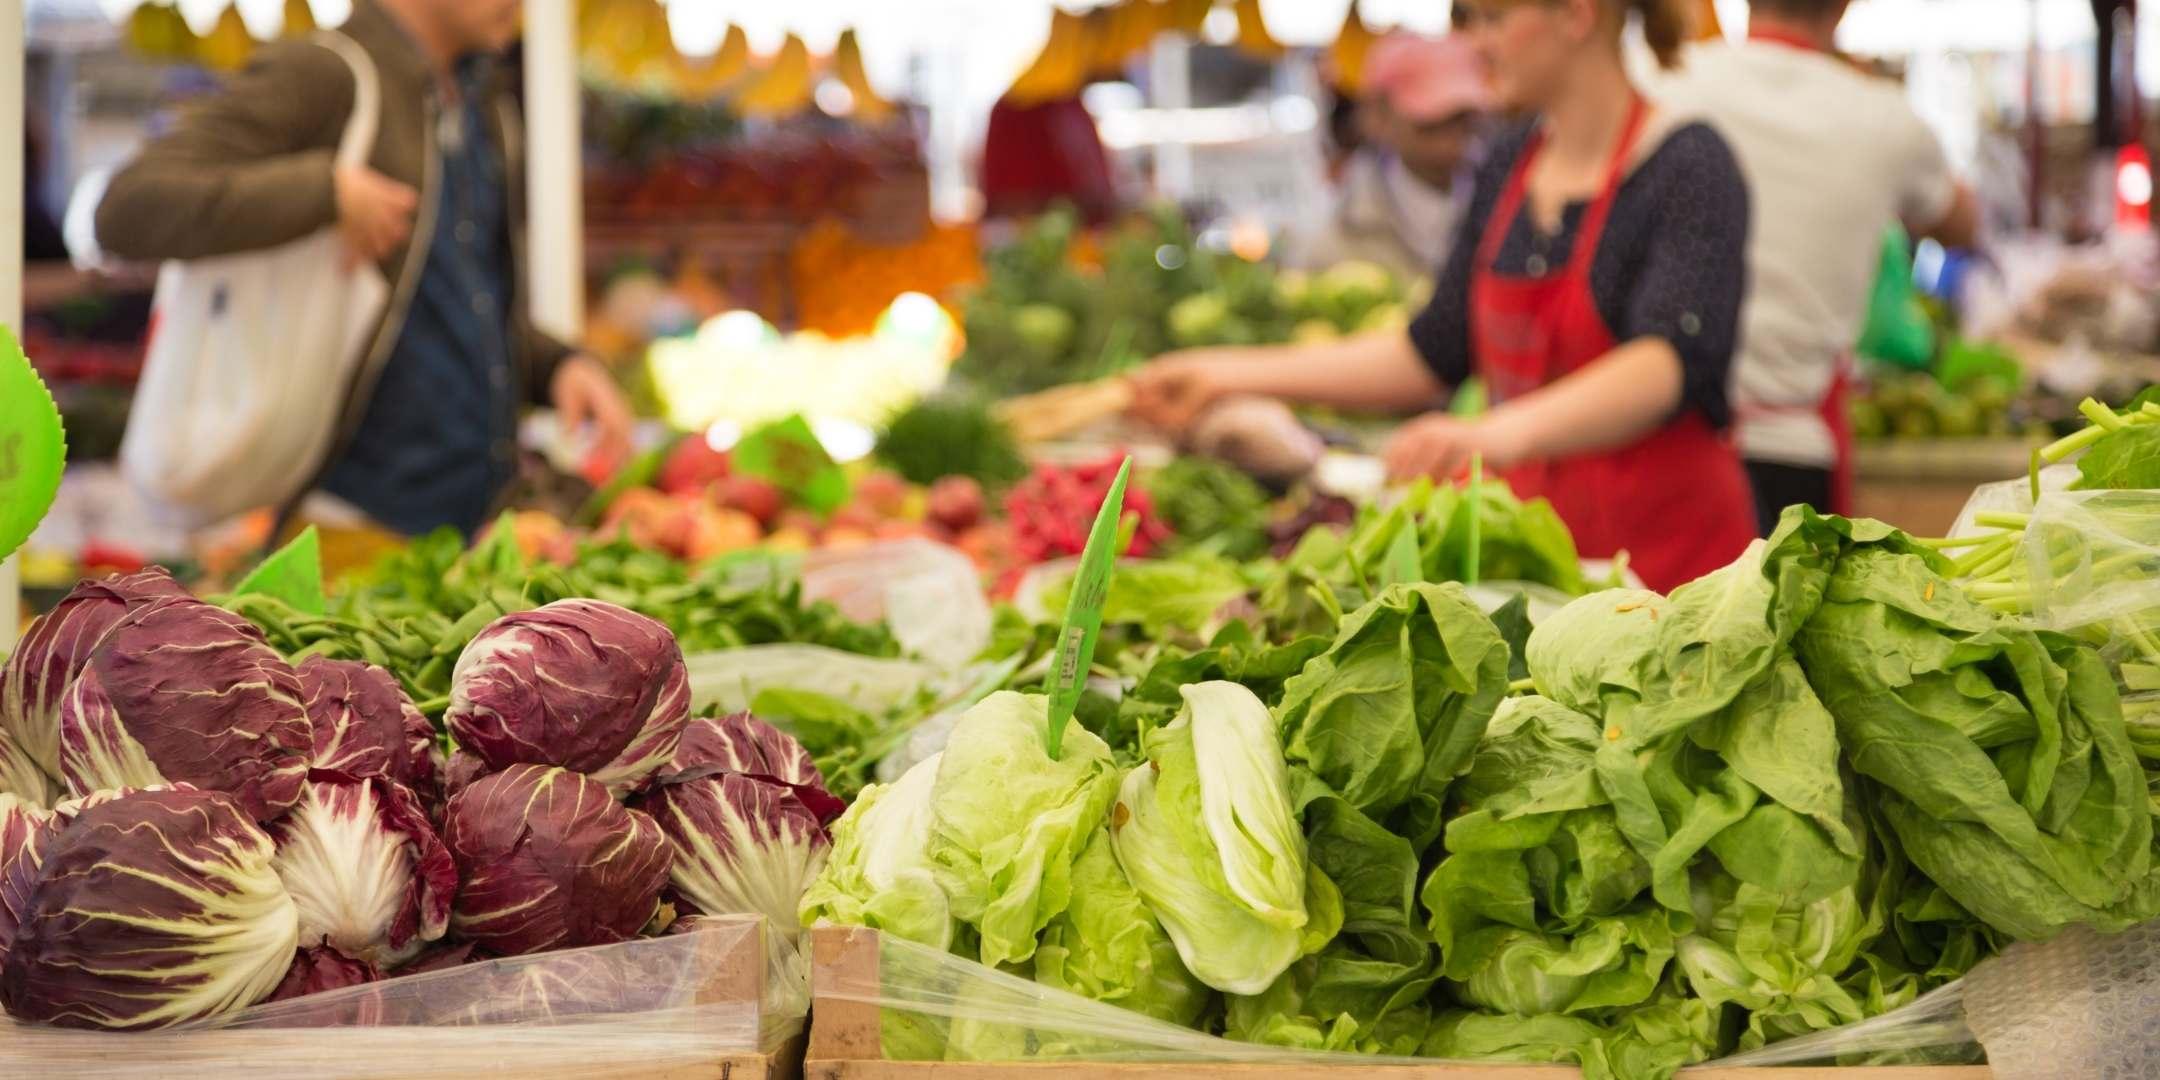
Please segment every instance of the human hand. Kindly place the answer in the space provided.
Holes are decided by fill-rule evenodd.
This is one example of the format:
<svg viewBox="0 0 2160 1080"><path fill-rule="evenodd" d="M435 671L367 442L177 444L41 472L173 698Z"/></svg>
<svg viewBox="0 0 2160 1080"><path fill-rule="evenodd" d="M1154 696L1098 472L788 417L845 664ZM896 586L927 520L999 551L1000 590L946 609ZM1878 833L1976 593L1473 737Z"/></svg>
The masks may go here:
<svg viewBox="0 0 2160 1080"><path fill-rule="evenodd" d="M628 459L635 420L627 399L613 377L601 363L588 356L579 355L565 359L557 368L550 383L550 399L556 411L561 430L567 433L590 427L594 440L591 453L612 467Z"/></svg>
<svg viewBox="0 0 2160 1080"><path fill-rule="evenodd" d="M333 176L339 230L345 241L349 266L384 260L411 236L420 197L415 188L363 167L338 167Z"/></svg>
<svg viewBox="0 0 2160 1080"><path fill-rule="evenodd" d="M1133 396L1127 411L1148 424L1169 432L1183 432L1211 405L1239 390L1238 371L1252 362L1249 350L1230 347L1181 350L1161 357L1127 376Z"/></svg>
<svg viewBox="0 0 2160 1080"><path fill-rule="evenodd" d="M1509 425L1493 417L1465 420L1442 413L1429 413L1405 423L1393 436L1383 455L1391 481L1402 482L1422 477L1448 481L1466 472L1475 456L1489 469L1507 468L1520 462L1528 452Z"/></svg>

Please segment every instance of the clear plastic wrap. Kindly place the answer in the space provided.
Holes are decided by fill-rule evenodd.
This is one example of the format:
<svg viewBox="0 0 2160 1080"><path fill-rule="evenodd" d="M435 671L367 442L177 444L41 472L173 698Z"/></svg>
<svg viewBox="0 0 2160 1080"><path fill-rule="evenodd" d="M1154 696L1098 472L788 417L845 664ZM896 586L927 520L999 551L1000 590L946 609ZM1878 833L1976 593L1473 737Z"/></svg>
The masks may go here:
<svg viewBox="0 0 2160 1080"><path fill-rule="evenodd" d="M767 980L762 921L749 918L702 919L696 931L576 950L480 962L262 1005L197 1024L151 1032L117 1033L53 1029L0 1021L0 1076L227 1080L231 1077L359 1078L640 1075L713 1067L730 1057L779 1051L802 1030L804 1015L783 1005L790 995Z"/></svg>
<svg viewBox="0 0 2160 1080"><path fill-rule="evenodd" d="M814 552L804 557L800 572L805 599L831 601L849 618L863 622L885 621L907 653L952 671L975 659L990 643L993 618L978 569L966 555L947 545L921 539L884 542L854 549Z"/></svg>
<svg viewBox="0 0 2160 1080"><path fill-rule="evenodd" d="M686 657L694 711L715 706L726 712L746 711L759 693L771 688L811 690L868 713L882 714L909 703L926 689L935 692L943 674L938 667L922 661L866 657L821 646L794 644L749 646Z"/></svg>
<svg viewBox="0 0 2160 1080"><path fill-rule="evenodd" d="M1954 982L1882 1016L1718 1060L1719 1066L1972 1064L1988 1060L1994 1080L2160 1076L2160 922L2107 938L2079 929L2045 943L2016 945ZM1073 995L915 943L862 931L828 928L815 932L817 1026L810 1047L813 1060L853 1057L895 1060L1008 1061L1288 1062L1317 1065L1431 1064L1430 1060L1304 1051L1230 1041Z"/></svg>
<svg viewBox="0 0 2160 1080"><path fill-rule="evenodd" d="M2115 673L2135 742L2148 757L2160 755L2160 491L2125 490L2048 493L2034 506L2024 532L2023 551L2032 615L2040 625L2079 636L2096 643Z"/></svg>

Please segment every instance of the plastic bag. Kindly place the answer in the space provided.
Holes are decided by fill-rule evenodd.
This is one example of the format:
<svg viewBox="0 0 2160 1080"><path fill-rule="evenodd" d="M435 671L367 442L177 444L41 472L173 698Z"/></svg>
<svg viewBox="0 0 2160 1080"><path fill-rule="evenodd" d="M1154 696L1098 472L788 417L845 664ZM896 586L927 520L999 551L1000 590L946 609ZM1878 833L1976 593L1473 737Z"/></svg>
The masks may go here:
<svg viewBox="0 0 2160 1080"><path fill-rule="evenodd" d="M1806 1064L1991 1063L1995 1080L2074 1076L2160 1076L2160 922L2108 938L2079 928L2046 943L2019 944L1980 964L1967 976L1888 1014L1713 1062L1732 1067ZM1349 1066L1433 1063L1429 1060L1302 1051L1226 1040L1073 995L915 943L866 931L818 930L816 984L820 1042L892 1060L1043 1061L1286 1062Z"/></svg>
<svg viewBox="0 0 2160 1080"><path fill-rule="evenodd" d="M1973 969L1964 979L1941 988L1902 1009L1871 1020L1777 1044L1720 1062L1732 1066L1778 1066L1817 1063L1848 1064L1864 1060L1958 1060L1958 1050L1983 1048L1994 1080L2055 1080L2062 1077L2148 1077L2160 1075L2160 921L2107 937L2080 926L2044 943L2017 943Z"/></svg>
<svg viewBox="0 0 2160 1080"><path fill-rule="evenodd" d="M752 918L702 919L697 931L612 945L486 961L258 1006L197 1024L151 1032L119 1033L55 1029L0 1021L0 1076L145 1077L226 1080L232 1076L318 1078L466 1077L485 1074L543 1078L567 1063L604 1059L609 1067L641 1074L707 1068L731 1055L775 1051L801 1031L803 1012L782 1013L785 1003L801 994L767 982L762 920Z"/></svg>
<svg viewBox="0 0 2160 1080"><path fill-rule="evenodd" d="M1933 361L1936 344L1935 330L1914 286L1908 238L1903 229L1894 225L1884 235L1878 269L1865 322L1855 350L1863 357L1913 370L1927 370Z"/></svg>
<svg viewBox="0 0 2160 1080"><path fill-rule="evenodd" d="M2128 490L2046 493L2034 507L2025 531L2023 550L2034 618L2040 625L2094 641L2115 674L2134 741L2148 757L2160 755L2160 491Z"/></svg>
<svg viewBox="0 0 2160 1080"><path fill-rule="evenodd" d="M759 693L770 688L811 690L869 714L882 715L910 702L926 690L934 691L943 673L938 667L922 661L868 657L816 645L772 644L686 656L693 710L716 706L723 712L747 711Z"/></svg>
<svg viewBox="0 0 2160 1080"><path fill-rule="evenodd" d="M907 652L952 671L975 659L990 644L993 614L982 587L979 571L967 556L951 547L928 540L912 539L875 544L856 549L814 552L804 557L800 573L805 599L832 601L846 617L861 622L884 621Z"/></svg>
<svg viewBox="0 0 2160 1080"><path fill-rule="evenodd" d="M1979 485L1961 511L1948 535L1952 537L1965 537L1995 531L1977 525L1977 515L1987 512L2027 513L2034 509L2029 477L2020 478ZM2040 485L2042 493L2065 491L2079 476L2075 465L2054 465L2040 471Z"/></svg>

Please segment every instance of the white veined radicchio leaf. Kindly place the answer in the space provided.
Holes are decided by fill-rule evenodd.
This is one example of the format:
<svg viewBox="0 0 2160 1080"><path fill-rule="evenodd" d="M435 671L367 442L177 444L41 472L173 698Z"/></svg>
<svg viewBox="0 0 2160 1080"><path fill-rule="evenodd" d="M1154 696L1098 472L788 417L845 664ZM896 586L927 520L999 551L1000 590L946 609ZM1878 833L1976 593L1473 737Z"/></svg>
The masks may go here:
<svg viewBox="0 0 2160 1080"><path fill-rule="evenodd" d="M13 796L38 807L48 807L59 798L59 787L30 756L4 726L0 726L0 796Z"/></svg>
<svg viewBox="0 0 2160 1080"><path fill-rule="evenodd" d="M291 966L297 941L297 910L273 868L274 843L232 797L215 791L165 790L128 793L88 805L42 846L41 863L24 895L12 944L0 966L0 1007L19 1019L67 1026L122 1029L158 1028L233 1011L258 1002L274 990Z"/></svg>
<svg viewBox="0 0 2160 1080"><path fill-rule="evenodd" d="M689 774L664 782L640 801L640 807L658 822L673 852L669 879L672 892L687 907L704 914L763 914L775 934L793 940L802 893L822 868L831 841L819 818L787 785L738 773Z"/></svg>
<svg viewBox="0 0 2160 1080"><path fill-rule="evenodd" d="M395 968L444 935L457 886L456 867L417 797L407 788L383 777L353 778L317 771L290 812L269 827L277 846L276 869L299 912L302 946L326 945L349 957L384 969Z"/></svg>
<svg viewBox="0 0 2160 1080"><path fill-rule="evenodd" d="M51 610L33 622L0 672L0 732L8 733L50 779L61 776L59 722L60 700L109 630L142 607L165 599L189 597L187 591L162 569L150 568L131 575L80 582Z"/></svg>
<svg viewBox="0 0 2160 1080"><path fill-rule="evenodd" d="M73 794L174 782L231 794L258 822L276 818L298 798L313 751L312 726L302 701L298 676L248 621L205 602L178 600L152 604L109 632L63 701L61 706L62 774Z"/></svg>
<svg viewBox="0 0 2160 1080"><path fill-rule="evenodd" d="M494 953L507 955L619 942L635 936L653 916L669 871L669 848L656 823L648 815L622 807L596 780L561 768L520 765L475 781L448 804L443 837L455 860L461 882L452 915L452 931Z"/></svg>
<svg viewBox="0 0 2160 1080"><path fill-rule="evenodd" d="M453 670L451 700L444 719L457 745L481 758L492 771L518 764L553 765L587 774L606 767L638 740L667 687L671 669L684 663L672 634L658 622L620 607L595 600L564 600L530 611L509 614L481 631L466 647Z"/></svg>

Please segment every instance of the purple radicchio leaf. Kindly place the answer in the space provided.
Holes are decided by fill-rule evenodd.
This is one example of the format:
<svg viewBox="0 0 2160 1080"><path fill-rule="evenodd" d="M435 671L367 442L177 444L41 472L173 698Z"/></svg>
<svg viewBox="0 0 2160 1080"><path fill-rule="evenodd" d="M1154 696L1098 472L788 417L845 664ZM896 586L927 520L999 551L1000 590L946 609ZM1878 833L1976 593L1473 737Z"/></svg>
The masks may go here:
<svg viewBox="0 0 2160 1080"><path fill-rule="evenodd" d="M62 775L72 793L80 795L103 789L179 782L230 794L259 822L276 818L298 798L313 750L313 734L297 675L246 619L198 601L167 601L147 607L109 633L63 701L61 711Z"/></svg>
<svg viewBox="0 0 2160 1080"><path fill-rule="evenodd" d="M382 973L370 963L347 956L329 946L313 946L299 949L287 974L266 1001L277 1002L376 982L382 979Z"/></svg>
<svg viewBox="0 0 2160 1080"><path fill-rule="evenodd" d="M452 932L499 956L626 941L637 935L655 913L669 870L669 847L657 824L648 815L624 808L596 780L564 769L522 764L475 781L451 801L446 810L444 836L462 880L452 912Z"/></svg>
<svg viewBox="0 0 2160 1080"><path fill-rule="evenodd" d="M48 777L57 778L61 775L58 722L61 698L109 631L141 607L166 599L188 597L188 593L162 568L150 568L131 575L81 581L51 610L33 622L0 671L0 731L10 735Z"/></svg>
<svg viewBox="0 0 2160 1080"><path fill-rule="evenodd" d="M299 939L304 947L324 945L381 969L395 968L444 935L457 886L456 867L417 797L402 785L382 777L355 778L317 770L290 812L269 827L277 844L276 869L299 912Z"/></svg>
<svg viewBox="0 0 2160 1080"><path fill-rule="evenodd" d="M590 775L619 798L646 787L677 751L678 743L689 721L690 701L687 667L678 649L663 661L667 667L661 692L636 737L615 759Z"/></svg>
<svg viewBox="0 0 2160 1080"><path fill-rule="evenodd" d="M19 922L0 970L0 1007L23 1021L119 1030L157 1028L237 1011L265 998L285 978L297 944L297 913L274 869L272 841L231 796L209 791L162 790L128 793L89 804L42 846L41 861L18 909Z"/></svg>
<svg viewBox="0 0 2160 1080"><path fill-rule="evenodd" d="M14 796L0 794L0 962L4 962L30 888L34 885L41 862L42 847L57 832L55 812L34 806Z"/></svg>
<svg viewBox="0 0 2160 1080"><path fill-rule="evenodd" d="M712 718L699 718L687 727L667 771L676 774L695 772L719 772L738 773L790 787L821 824L829 824L846 810L845 802L830 793L809 752L793 737L747 712Z"/></svg>
<svg viewBox="0 0 2160 1080"><path fill-rule="evenodd" d="M684 663L672 634L657 621L602 601L575 599L505 616L481 631L464 649L453 671L451 698L444 720L457 745L481 758L492 771L518 764L552 765L587 774L606 768L637 743L656 716L655 706L668 688L671 671ZM637 756L654 756L650 748Z"/></svg>
<svg viewBox="0 0 2160 1080"><path fill-rule="evenodd" d="M390 673L367 663L311 656L296 667L304 703L311 721L314 743L312 768L358 777L381 776L396 781L426 799L440 789L433 727Z"/></svg>

